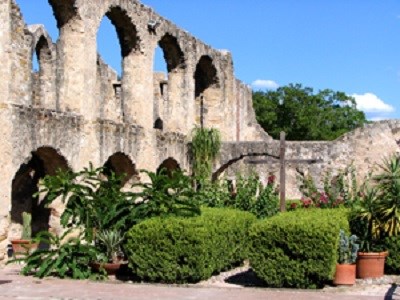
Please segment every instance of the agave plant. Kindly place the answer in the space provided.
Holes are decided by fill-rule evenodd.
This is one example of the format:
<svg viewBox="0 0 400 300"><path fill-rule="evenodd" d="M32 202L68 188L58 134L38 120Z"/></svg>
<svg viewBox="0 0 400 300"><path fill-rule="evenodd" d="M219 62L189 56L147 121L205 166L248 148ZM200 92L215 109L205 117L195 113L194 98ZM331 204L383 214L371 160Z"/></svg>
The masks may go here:
<svg viewBox="0 0 400 300"><path fill-rule="evenodd" d="M373 177L379 191L379 200L376 208L379 218L381 221L385 234L389 236L397 236L400 232L400 155L392 155L391 157L384 159L383 163L380 165L381 173Z"/></svg>
<svg viewBox="0 0 400 300"><path fill-rule="evenodd" d="M121 245L124 239L124 235L120 231L116 230L100 230L96 235L96 244L102 249L104 249L106 258L108 262L116 263L120 261L121 253L122 253L121 249Z"/></svg>

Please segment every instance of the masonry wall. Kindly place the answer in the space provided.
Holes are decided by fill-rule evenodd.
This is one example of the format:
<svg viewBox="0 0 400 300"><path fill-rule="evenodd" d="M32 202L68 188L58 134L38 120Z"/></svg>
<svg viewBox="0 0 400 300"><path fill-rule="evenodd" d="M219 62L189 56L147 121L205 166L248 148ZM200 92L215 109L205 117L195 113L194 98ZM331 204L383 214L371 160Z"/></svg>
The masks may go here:
<svg viewBox="0 0 400 300"><path fill-rule="evenodd" d="M299 183L297 177L301 174L310 174L321 188L324 175L330 172L333 176L350 165L356 168L358 181L362 183L369 171L378 169L377 165L385 158L396 153L400 153L400 120L392 120L372 123L346 134L334 141L330 142L286 142L286 158L288 162L286 166L286 192L289 199L299 199L301 195L298 188ZM274 174L279 180L279 160L270 156L279 157L279 148L280 142L275 140L266 140L262 142L227 143L224 144L220 161L216 164L215 169L219 169L229 162L233 162L224 171L223 175L233 178L239 173L244 174L255 172L259 174L262 181L266 183L269 175ZM313 160L316 162L290 162L290 160ZM235 161L240 155L244 157ZM258 161L263 163L254 164Z"/></svg>
<svg viewBox="0 0 400 300"><path fill-rule="evenodd" d="M21 211L33 211L33 230L44 229L60 233L59 218L64 206L56 202L49 210L33 195L41 178L60 169L80 170L91 162L96 167L104 166L119 174L130 174L126 181L138 179L137 169L156 170L164 162L172 159L179 168L190 171L188 144L192 129L196 126L216 127L221 131L224 144L221 156L214 168L227 176L233 176L239 171L247 173L254 167L264 180L270 172L276 173L279 167L273 157L264 165L252 165L247 162L251 158L265 158L265 154L278 155L279 142L273 140L257 123L252 105L252 93L250 87L235 78L231 53L225 50L215 50L136 0L50 0L60 32L57 42L52 41L43 25L26 25L15 0L0 0L0 140L0 167L3 172L0 181L0 261L4 259L6 247L10 240L21 235ZM371 124L332 142L288 142L288 158L319 158L323 161L316 164L288 165L288 197L298 197L295 175L299 170L310 172L317 178L331 167L336 170L354 161L360 168L360 176L384 154L398 150L400 135L400 122ZM123 75L120 79L114 70L104 62L97 52L97 32L103 17L108 17L116 28L120 40ZM163 49L167 67L167 74L153 74L154 51L158 45ZM40 69L32 71L32 58L36 53Z"/></svg>

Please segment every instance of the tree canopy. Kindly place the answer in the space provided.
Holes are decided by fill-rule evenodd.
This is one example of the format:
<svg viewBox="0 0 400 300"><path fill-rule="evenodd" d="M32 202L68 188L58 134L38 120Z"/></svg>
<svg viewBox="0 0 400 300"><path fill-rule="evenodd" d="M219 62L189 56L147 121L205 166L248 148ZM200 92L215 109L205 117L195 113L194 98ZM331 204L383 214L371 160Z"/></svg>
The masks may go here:
<svg viewBox="0 0 400 300"><path fill-rule="evenodd" d="M276 90L270 90L265 92L259 91L253 93L253 104L256 114L257 120L267 133L278 140L281 131L285 131L287 140L333 140L345 133L363 125L367 121L364 113L356 108L356 103L354 98L342 92L325 89L315 93L311 87L304 87L300 84L288 84L290 85L280 87Z"/></svg>

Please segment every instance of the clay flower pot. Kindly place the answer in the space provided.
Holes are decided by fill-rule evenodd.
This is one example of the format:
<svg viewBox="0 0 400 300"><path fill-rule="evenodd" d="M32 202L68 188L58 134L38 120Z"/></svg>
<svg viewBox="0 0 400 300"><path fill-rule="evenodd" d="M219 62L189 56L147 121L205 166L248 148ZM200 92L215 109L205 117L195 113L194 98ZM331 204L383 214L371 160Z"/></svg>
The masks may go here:
<svg viewBox="0 0 400 300"><path fill-rule="evenodd" d="M338 264L336 265L336 269L335 276L333 282L334 285L354 285L356 280L356 264Z"/></svg>
<svg viewBox="0 0 400 300"><path fill-rule="evenodd" d="M111 263L103 263L93 262L91 265L92 269L98 272L101 268L105 270L108 276L109 275L115 275L121 271L126 265L126 263L125 262Z"/></svg>
<svg viewBox="0 0 400 300"><path fill-rule="evenodd" d="M357 278L378 278L384 276L384 269L385 259L389 252L385 251L386 252L358 252L357 261L356 263L357 267L357 273L356 271Z"/></svg>
<svg viewBox="0 0 400 300"><path fill-rule="evenodd" d="M17 240L13 240L11 241L13 252L14 257L20 255L24 254L24 255L37 249L38 247L38 243L35 243L30 240L18 239Z"/></svg>

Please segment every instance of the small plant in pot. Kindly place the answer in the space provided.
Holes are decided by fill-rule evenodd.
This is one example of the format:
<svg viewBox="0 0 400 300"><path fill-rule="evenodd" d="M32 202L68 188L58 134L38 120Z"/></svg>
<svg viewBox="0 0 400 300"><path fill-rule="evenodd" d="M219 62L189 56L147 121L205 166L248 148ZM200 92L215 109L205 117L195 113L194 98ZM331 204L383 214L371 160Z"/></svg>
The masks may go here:
<svg viewBox="0 0 400 300"><path fill-rule="evenodd" d="M122 232L118 230L109 229L111 230L102 230L96 233L95 244L102 254L98 256L98 261L93 263L93 268L97 270L104 269L108 275L114 275L120 270L122 266L126 264L123 253L121 249L121 245L124 239Z"/></svg>
<svg viewBox="0 0 400 300"><path fill-rule="evenodd" d="M21 239L16 239L11 241L13 252L14 257L27 254L32 251L33 251L38 248L38 243L35 242L31 240L32 235L32 231L31 226L32 218L31 214L27 212L23 212L22 215L23 224L22 235Z"/></svg>
<svg viewBox="0 0 400 300"><path fill-rule="evenodd" d="M347 236L342 228L339 235L338 256L338 262L336 268L335 277L333 283L336 285L351 285L355 284L356 276L356 264L357 254L359 249L358 238L356 235Z"/></svg>
<svg viewBox="0 0 400 300"><path fill-rule="evenodd" d="M378 278L384 276L384 266L386 257L389 253L383 249L382 250L381 241L385 235L384 226L377 209L380 195L378 189L374 187L375 188L365 188L363 197L356 206L355 205L351 213L350 220L351 231L360 237L360 247L357 259L357 270L356 272L357 278Z"/></svg>

